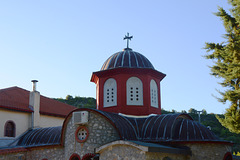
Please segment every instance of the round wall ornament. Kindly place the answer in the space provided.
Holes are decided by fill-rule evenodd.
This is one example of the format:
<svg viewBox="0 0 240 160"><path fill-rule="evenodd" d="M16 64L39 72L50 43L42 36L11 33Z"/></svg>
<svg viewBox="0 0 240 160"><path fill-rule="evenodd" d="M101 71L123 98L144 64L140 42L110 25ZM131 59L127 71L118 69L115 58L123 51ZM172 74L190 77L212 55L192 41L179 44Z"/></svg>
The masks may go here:
<svg viewBox="0 0 240 160"><path fill-rule="evenodd" d="M87 139L89 135L89 133L88 129L84 126L79 126L81 127L78 127L75 133L75 137L78 142L81 143L85 142Z"/></svg>

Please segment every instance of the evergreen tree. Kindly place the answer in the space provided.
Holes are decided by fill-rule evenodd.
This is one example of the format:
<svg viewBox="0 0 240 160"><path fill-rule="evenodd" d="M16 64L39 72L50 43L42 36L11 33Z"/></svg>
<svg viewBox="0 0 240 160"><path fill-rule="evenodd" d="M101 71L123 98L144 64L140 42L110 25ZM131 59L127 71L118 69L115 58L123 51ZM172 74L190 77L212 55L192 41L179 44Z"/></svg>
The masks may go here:
<svg viewBox="0 0 240 160"><path fill-rule="evenodd" d="M227 100L231 103L230 107L227 109L224 115L224 119L218 116L217 117L221 124L230 130L231 132L240 133L240 112L239 108L240 104L240 62L240 30L239 26L240 22L240 0L229 0L229 4L233 5L229 15L224 9L219 7L219 11L216 14L216 16L220 17L223 22L226 32L224 36L227 42L217 43L206 43L205 49L211 53L205 56L205 58L213 60L214 64L211 68L211 74L214 76L222 79L221 85L227 89L223 92L218 91L222 97L217 99L224 104Z"/></svg>

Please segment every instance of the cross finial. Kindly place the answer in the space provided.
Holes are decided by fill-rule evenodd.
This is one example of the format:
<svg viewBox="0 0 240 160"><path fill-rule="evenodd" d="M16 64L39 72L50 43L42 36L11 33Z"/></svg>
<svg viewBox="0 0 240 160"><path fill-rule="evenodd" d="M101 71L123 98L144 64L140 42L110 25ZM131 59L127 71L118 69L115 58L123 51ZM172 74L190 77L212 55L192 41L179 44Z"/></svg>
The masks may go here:
<svg viewBox="0 0 240 160"><path fill-rule="evenodd" d="M129 34L128 32L126 36L125 34L125 38L124 36L123 40L127 39L127 48L129 48L129 39L130 41L133 37L134 36L129 36Z"/></svg>

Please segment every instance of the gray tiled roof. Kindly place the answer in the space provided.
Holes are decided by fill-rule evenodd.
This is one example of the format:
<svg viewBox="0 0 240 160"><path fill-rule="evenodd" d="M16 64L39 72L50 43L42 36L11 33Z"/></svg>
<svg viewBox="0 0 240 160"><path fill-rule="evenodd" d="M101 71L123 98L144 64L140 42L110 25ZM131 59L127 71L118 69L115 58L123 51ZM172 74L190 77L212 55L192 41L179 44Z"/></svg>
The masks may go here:
<svg viewBox="0 0 240 160"><path fill-rule="evenodd" d="M117 68L147 68L154 69L153 65L151 63L146 57L139 53L134 51L133 50L129 48L125 48L124 50L116 53L111 56L106 60L101 69L101 70L105 70Z"/></svg>
<svg viewBox="0 0 240 160"><path fill-rule="evenodd" d="M2 148L2 149L6 148L10 148L29 147L41 146L54 145L60 145L61 135L62 126L58 126L56 127L38 128L29 130L23 134L12 143L11 144L7 146Z"/></svg>
<svg viewBox="0 0 240 160"><path fill-rule="evenodd" d="M134 140L146 142L158 142L173 141L171 142L182 141L180 142L186 141L190 142L191 141L222 141L216 136L215 136L213 132L203 125L195 121L187 114L171 114L155 115L144 118L128 117L114 113L99 111L100 112L112 121L116 126L123 140Z"/></svg>

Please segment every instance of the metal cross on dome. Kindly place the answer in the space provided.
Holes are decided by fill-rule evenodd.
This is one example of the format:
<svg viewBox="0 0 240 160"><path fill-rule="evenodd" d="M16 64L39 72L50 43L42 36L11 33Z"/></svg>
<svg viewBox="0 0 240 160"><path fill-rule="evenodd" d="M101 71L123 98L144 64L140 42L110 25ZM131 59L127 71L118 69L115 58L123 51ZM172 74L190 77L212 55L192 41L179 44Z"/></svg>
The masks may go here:
<svg viewBox="0 0 240 160"><path fill-rule="evenodd" d="M123 40L127 39L127 48L129 48L129 39L130 41L133 37L134 36L129 36L129 34L128 32L126 36L125 34L125 38L124 36Z"/></svg>

